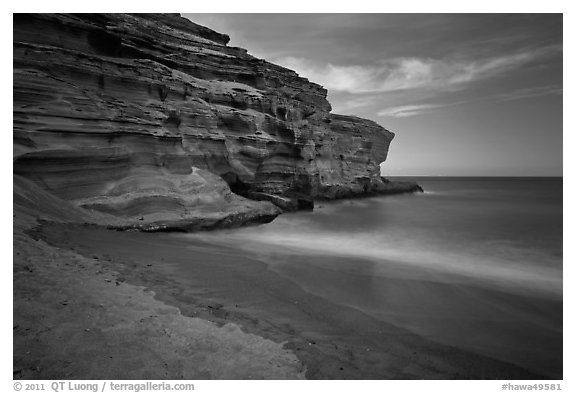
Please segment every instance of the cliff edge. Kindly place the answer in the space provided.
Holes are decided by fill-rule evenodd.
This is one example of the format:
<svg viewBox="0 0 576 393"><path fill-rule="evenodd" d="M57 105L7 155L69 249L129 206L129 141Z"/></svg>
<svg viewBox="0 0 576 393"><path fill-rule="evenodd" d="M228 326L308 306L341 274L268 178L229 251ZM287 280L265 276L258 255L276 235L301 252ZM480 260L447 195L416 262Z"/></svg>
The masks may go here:
<svg viewBox="0 0 576 393"><path fill-rule="evenodd" d="M384 161L394 134L370 120L333 114L324 88L301 77L295 72L249 55L245 49L227 46L229 37L173 14L14 14L14 84L13 91L15 184L26 184L26 189L36 188L85 211L116 229L167 230L194 230L270 221L282 211L313 207L313 200L419 190L415 184L391 184L380 177L379 164ZM15 186L15 193L24 188Z"/></svg>

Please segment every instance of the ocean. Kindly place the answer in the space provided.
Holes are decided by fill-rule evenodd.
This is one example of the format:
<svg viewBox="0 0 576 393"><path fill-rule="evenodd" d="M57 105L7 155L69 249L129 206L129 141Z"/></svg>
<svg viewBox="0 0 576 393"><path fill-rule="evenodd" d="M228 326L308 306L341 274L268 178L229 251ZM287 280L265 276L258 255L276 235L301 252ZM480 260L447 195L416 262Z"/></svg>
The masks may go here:
<svg viewBox="0 0 576 393"><path fill-rule="evenodd" d="M562 313L563 215L561 178L465 178L428 177L410 179L419 183L426 190L422 194L386 196L318 203L314 211L283 214L269 224L237 229L181 235L173 235L238 249L265 263L267 268L294 283L309 293L353 309L441 344L511 363L552 378L562 378Z"/></svg>

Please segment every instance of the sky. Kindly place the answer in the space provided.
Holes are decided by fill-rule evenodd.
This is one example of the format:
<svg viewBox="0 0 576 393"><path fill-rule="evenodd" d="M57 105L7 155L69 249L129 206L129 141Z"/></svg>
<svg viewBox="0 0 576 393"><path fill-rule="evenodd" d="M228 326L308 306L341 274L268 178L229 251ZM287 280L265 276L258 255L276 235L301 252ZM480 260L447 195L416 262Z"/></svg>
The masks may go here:
<svg viewBox="0 0 576 393"><path fill-rule="evenodd" d="M250 54L294 70L304 77L327 88L333 113L359 116L373 120L395 133L386 162L381 165L383 176L562 176L563 18L561 14L182 14L191 20L232 37L228 45L246 48Z"/></svg>

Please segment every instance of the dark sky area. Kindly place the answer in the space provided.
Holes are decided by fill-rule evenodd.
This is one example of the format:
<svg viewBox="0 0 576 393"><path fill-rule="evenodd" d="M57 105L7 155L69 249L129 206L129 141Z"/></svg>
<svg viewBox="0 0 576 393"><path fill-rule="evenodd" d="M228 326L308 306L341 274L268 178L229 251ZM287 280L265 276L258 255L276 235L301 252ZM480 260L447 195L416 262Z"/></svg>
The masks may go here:
<svg viewBox="0 0 576 393"><path fill-rule="evenodd" d="M253 55L295 70L301 75L327 88L334 113L350 114L371 119L396 133L387 161L382 166L383 175L562 176L562 14L182 14L193 21L231 36L229 45L246 48Z"/></svg>

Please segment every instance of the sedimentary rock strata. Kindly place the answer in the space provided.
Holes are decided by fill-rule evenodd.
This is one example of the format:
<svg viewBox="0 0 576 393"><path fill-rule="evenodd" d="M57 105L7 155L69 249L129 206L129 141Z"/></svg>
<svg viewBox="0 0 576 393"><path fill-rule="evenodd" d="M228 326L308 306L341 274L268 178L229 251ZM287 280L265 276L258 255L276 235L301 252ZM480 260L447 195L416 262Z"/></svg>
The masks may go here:
<svg viewBox="0 0 576 393"><path fill-rule="evenodd" d="M269 221L282 210L310 208L314 199L335 198L381 192L391 189L380 177L379 164L385 160L393 134L373 122L359 118L332 114L324 88L299 76L295 72L251 56L244 49L227 46L229 37L193 23L179 15L117 14L52 14L30 15L15 14L14 19L14 173L31 181L50 193L81 207L121 218L124 227L152 230L175 227L185 230L224 225L240 225L249 221Z"/></svg>

